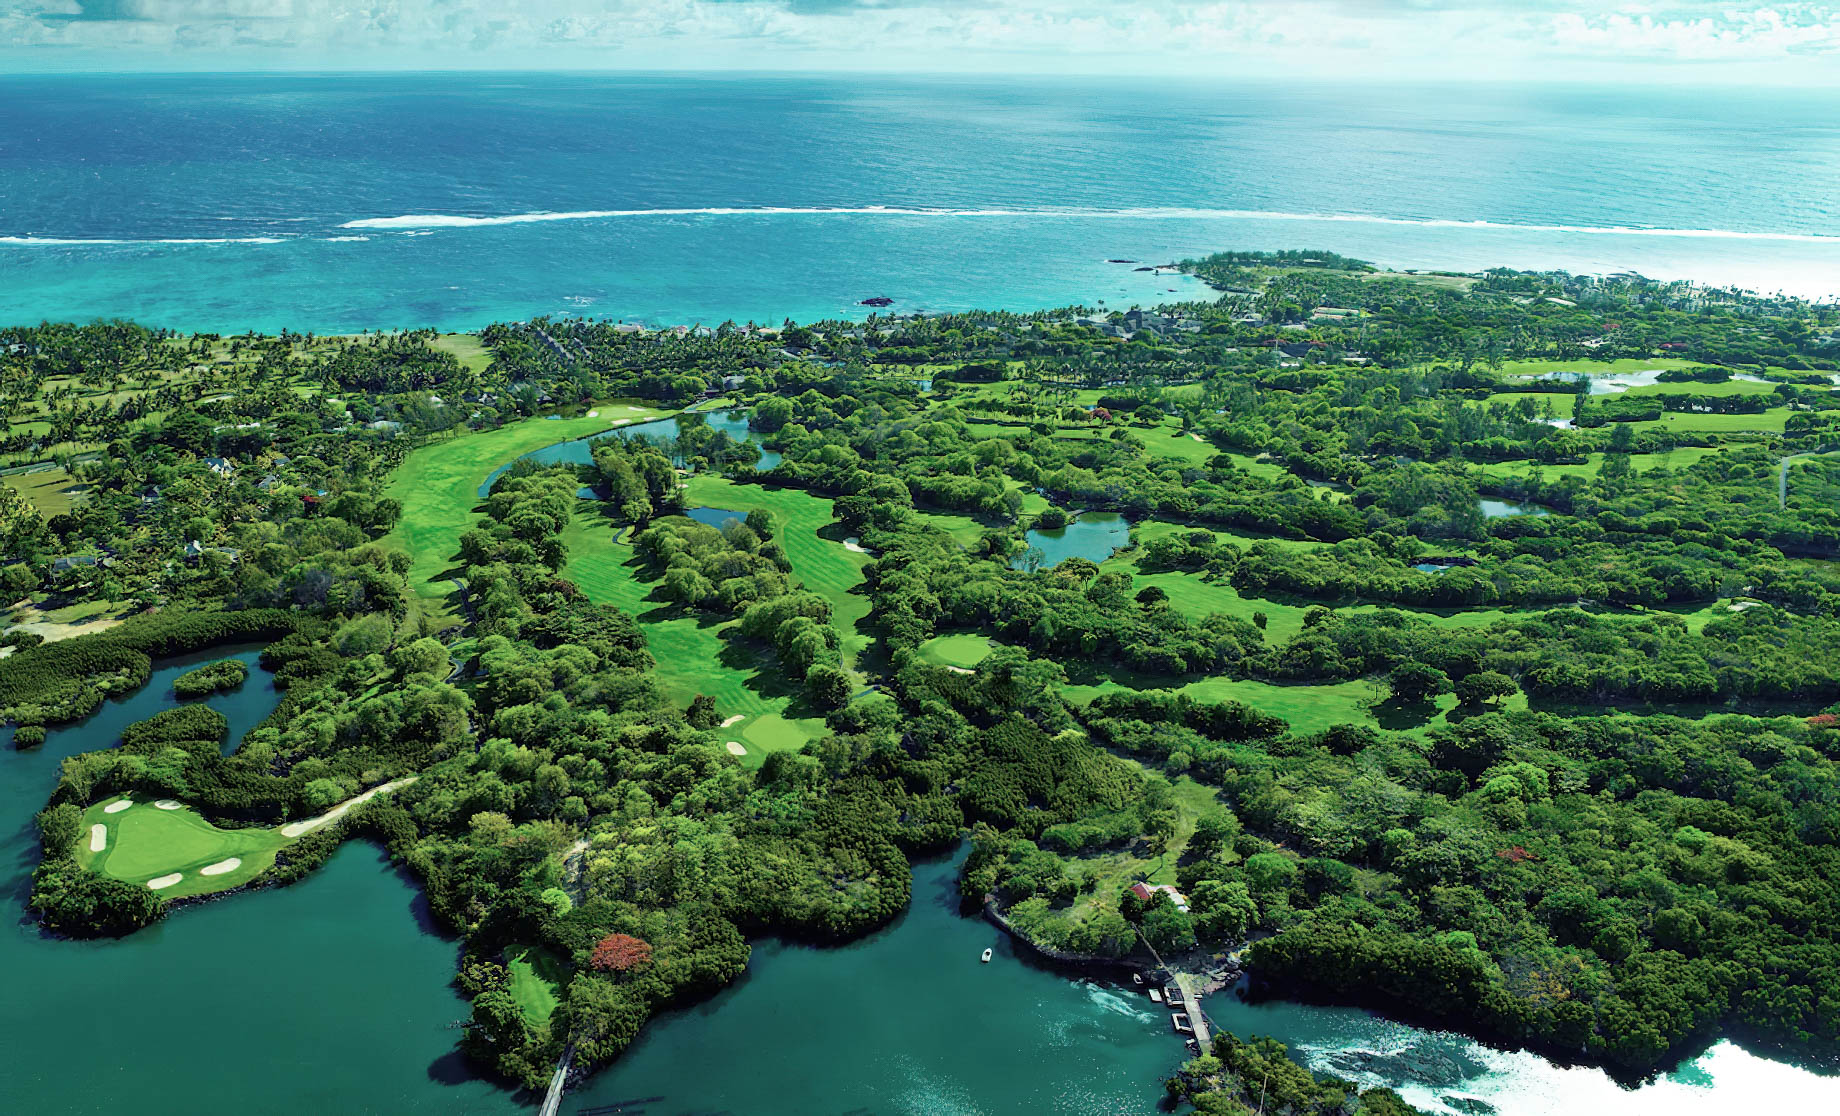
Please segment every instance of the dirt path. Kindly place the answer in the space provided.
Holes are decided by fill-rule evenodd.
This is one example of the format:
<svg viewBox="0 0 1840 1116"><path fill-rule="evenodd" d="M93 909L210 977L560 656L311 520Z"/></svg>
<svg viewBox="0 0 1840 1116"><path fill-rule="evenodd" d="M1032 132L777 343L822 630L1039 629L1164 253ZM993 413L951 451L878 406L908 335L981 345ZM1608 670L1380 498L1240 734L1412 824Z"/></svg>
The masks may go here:
<svg viewBox="0 0 1840 1116"><path fill-rule="evenodd" d="M339 819L347 812L380 794L387 793L414 782L418 776L410 776L375 787L339 804L323 814L311 819L290 823L281 827L280 832L283 837L296 838Z"/></svg>

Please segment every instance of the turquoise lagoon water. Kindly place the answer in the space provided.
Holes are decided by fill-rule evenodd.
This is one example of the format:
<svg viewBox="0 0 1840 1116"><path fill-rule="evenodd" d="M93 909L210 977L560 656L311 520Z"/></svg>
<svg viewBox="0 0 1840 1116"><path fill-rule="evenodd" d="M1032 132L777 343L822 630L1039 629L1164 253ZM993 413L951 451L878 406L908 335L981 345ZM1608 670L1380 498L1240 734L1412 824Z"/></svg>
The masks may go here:
<svg viewBox="0 0 1840 1116"><path fill-rule="evenodd" d="M1324 247L1398 267L1534 266L1689 277L1821 296L1840 287L1840 95L1523 88L1480 90L788 77L192 75L181 77L0 77L0 323L127 316L183 330L475 328L491 321L570 313L661 323L866 317L861 298L888 295L896 311L1140 303L1206 294L1174 275L1134 269L1224 247ZM432 931L414 887L366 844L348 847L302 884L194 907L122 942L78 943L43 938L23 911L37 850L32 825L65 755L110 744L124 725L172 704L171 677L221 653L163 665L150 685L26 753L0 747L0 863L16 918L1 933L0 1112L503 1114L529 1110L523 1099L471 1076L452 1050L465 1006L449 985L457 947ZM1146 1113L1183 1051L1163 1021L1132 995L1026 964L988 927L950 908L950 861L917 867L914 907L887 930L833 951L762 942L745 979L704 1003L666 1016L562 1111L644 1098L644 1112ZM1709 1114L1763 1102L1788 1111L1840 1111L1840 1082L1721 1043L1664 1079L1625 1091L1603 1075L1346 1010L1287 1004L1247 1005L1219 995L1207 1007L1222 1027L1278 1035L1314 1066L1397 1087L1426 1108L1525 1116ZM239 691L209 698L240 730L273 707L267 676L256 671ZM1746 173L1682 173L1681 167L1737 167Z"/></svg>
<svg viewBox="0 0 1840 1116"><path fill-rule="evenodd" d="M128 316L184 330L476 328L488 322L569 313L667 323L866 317L861 299L885 294L896 311L1150 303L1197 293L1178 277L1133 269L1225 247L1325 247L1400 268L1561 267L1586 273L1624 270L1820 295L1840 289L1840 94L1520 87L1471 88L1098 81L592 75L266 75L0 77L1 322Z"/></svg>

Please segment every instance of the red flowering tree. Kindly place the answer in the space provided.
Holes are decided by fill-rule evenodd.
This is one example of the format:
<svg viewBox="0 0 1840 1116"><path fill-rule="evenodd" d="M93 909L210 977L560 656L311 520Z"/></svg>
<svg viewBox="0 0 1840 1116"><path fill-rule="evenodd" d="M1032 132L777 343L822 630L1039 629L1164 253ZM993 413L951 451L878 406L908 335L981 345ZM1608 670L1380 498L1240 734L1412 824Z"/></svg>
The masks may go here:
<svg viewBox="0 0 1840 1116"><path fill-rule="evenodd" d="M625 973L651 960L653 952L652 946L644 940L623 933L615 933L607 936L597 944L591 955L590 964L599 971Z"/></svg>

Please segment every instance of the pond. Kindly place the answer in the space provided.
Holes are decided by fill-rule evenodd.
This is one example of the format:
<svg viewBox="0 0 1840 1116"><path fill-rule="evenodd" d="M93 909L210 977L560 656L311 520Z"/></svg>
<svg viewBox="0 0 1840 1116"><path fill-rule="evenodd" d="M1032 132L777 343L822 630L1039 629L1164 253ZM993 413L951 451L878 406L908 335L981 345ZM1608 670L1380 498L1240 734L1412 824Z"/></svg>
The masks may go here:
<svg viewBox="0 0 1840 1116"><path fill-rule="evenodd" d="M745 511L702 506L687 509L684 514L696 522L718 528L722 527L731 520L745 522L747 514Z"/></svg>
<svg viewBox="0 0 1840 1116"><path fill-rule="evenodd" d="M1049 530L1031 529L1025 533L1028 547L1040 550L1039 568L1049 569L1068 558L1079 557L1100 564L1129 543L1130 523L1126 517L1116 512L1088 511L1062 528ZM1028 570L1030 554L1026 553L1011 560L1011 567L1020 570Z"/></svg>
<svg viewBox="0 0 1840 1116"><path fill-rule="evenodd" d="M502 465L485 478L477 491L481 500L490 494L491 486L519 460L531 460L544 465L563 464L592 465L591 443L607 437L631 438L637 436L668 443L677 438L681 422L676 416L615 428L582 438L557 443L534 450ZM749 429L747 412L738 409L700 413L710 428L725 433L736 442L757 441L760 436ZM764 471L777 465L783 458L778 452L763 450L757 468ZM583 488L579 494L586 498L597 498L592 488Z"/></svg>
<svg viewBox="0 0 1840 1116"><path fill-rule="evenodd" d="M1535 516L1546 516L1552 513L1548 510L1532 503L1483 498L1478 501L1480 509L1485 518L1501 518L1526 515Z"/></svg>
<svg viewBox="0 0 1840 1116"><path fill-rule="evenodd" d="M1634 387L1652 386L1660 382L1659 378L1665 369L1648 369L1634 372L1607 374L1573 371L1561 371L1551 372L1535 378L1542 380L1555 380L1575 383L1588 381L1590 395L1603 395L1623 393Z"/></svg>

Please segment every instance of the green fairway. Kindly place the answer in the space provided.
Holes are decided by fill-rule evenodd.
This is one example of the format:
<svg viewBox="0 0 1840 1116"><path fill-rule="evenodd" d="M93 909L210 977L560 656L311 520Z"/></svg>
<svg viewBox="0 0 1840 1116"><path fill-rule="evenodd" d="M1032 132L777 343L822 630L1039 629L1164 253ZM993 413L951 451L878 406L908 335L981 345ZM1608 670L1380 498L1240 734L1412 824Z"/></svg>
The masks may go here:
<svg viewBox="0 0 1840 1116"><path fill-rule="evenodd" d="M492 359L492 354L477 334L441 334L429 343L431 348L449 353L457 358L462 366L476 373L485 371Z"/></svg>
<svg viewBox="0 0 1840 1116"><path fill-rule="evenodd" d="M1500 365L1499 372L1503 377L1526 376L1539 376L1554 372L1579 372L1594 376L1613 376L1653 370L1670 370L1697 367L1701 362L1672 357L1646 358L1621 358L1613 360L1508 360Z"/></svg>
<svg viewBox="0 0 1840 1116"><path fill-rule="evenodd" d="M1308 685L1288 685L1213 677L1172 685L1177 680L1145 678L1120 669L1068 687L1063 691L1071 701L1086 702L1102 693L1125 689L1166 689L1208 703L1238 701L1285 720L1296 732L1316 733L1338 724L1361 724L1417 734L1443 720L1443 715L1456 705L1452 695L1439 696L1436 706L1418 710L1393 710L1380 701L1385 688L1364 680ZM1522 699L1517 697L1503 707L1511 707Z"/></svg>
<svg viewBox="0 0 1840 1116"><path fill-rule="evenodd" d="M91 486L78 481L62 467L0 477L0 481L21 494L40 515L47 518L68 513L79 503Z"/></svg>
<svg viewBox="0 0 1840 1116"><path fill-rule="evenodd" d="M568 967L562 960L548 950L536 946L519 945L508 948L505 955L509 974L508 990L513 1000L530 1023L540 1026L548 1023L560 1001L560 992L568 977Z"/></svg>
<svg viewBox="0 0 1840 1116"><path fill-rule="evenodd" d="M976 634L962 633L935 637L922 644L918 650L919 659L923 662L966 669L973 668L994 650L996 646L989 638Z"/></svg>
<svg viewBox="0 0 1840 1116"><path fill-rule="evenodd" d="M735 624L687 614L655 594L656 583L642 580L644 572L627 542L617 540L601 506L585 501L564 535L569 557L563 572L594 601L613 604L639 619L657 666L651 675L670 698L684 705L700 693L712 697L723 719L743 718L723 729L724 739L743 746L742 764L756 767L769 752L798 748L825 735L823 718L795 715L802 707L802 684L785 677L770 649L726 638ZM695 476L686 483L686 500L690 505L766 511L772 518L774 536L783 543L797 582L830 601L847 669L873 639L866 626L870 600L854 592L871 557L847 549L841 540L822 536L836 533L832 502L802 490L736 483L718 476Z"/></svg>
<svg viewBox="0 0 1840 1116"><path fill-rule="evenodd" d="M166 899L210 893L243 885L273 865L277 851L290 841L278 829L256 828L233 830L220 829L189 808L162 808L149 799L116 797L92 805L82 816L77 852L78 863L118 880L143 885L177 872L181 879L157 891ZM101 851L92 851L93 826L104 826L106 845ZM240 862L207 875L201 870L234 860ZM110 814L108 806L127 800L134 805Z"/></svg>
<svg viewBox="0 0 1840 1116"><path fill-rule="evenodd" d="M532 450L610 430L616 426L662 417L670 412L637 406L610 404L590 408L589 415L554 420L530 419L487 432L462 435L415 449L394 472L386 493L402 505L401 517L383 544L411 555L410 584L423 597L444 598L455 589L447 582L448 572L454 566L459 536L475 523L479 485L497 468Z"/></svg>

